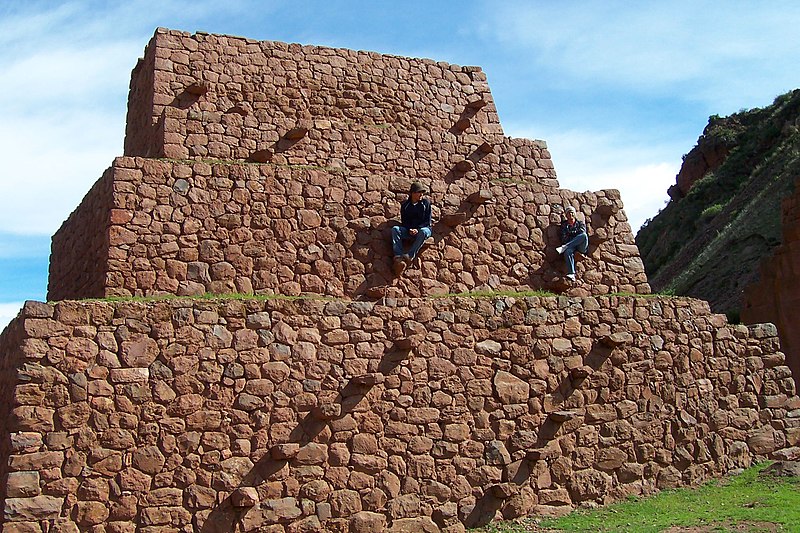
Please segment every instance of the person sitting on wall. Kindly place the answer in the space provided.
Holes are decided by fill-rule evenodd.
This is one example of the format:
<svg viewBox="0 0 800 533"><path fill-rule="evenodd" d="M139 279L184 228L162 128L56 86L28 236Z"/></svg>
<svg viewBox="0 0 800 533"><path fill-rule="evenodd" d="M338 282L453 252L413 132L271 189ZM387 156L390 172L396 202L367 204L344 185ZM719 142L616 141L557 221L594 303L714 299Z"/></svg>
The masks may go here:
<svg viewBox="0 0 800 533"><path fill-rule="evenodd" d="M564 255L567 268L567 278L576 282L574 252L578 251L583 254L587 253L589 244L587 230L585 223L576 219L576 209L571 206L567 206L565 210L566 219L562 221L561 225L560 236L562 245L556 248L557 253Z"/></svg>
<svg viewBox="0 0 800 533"><path fill-rule="evenodd" d="M425 187L420 182L415 182L410 186L409 198L401 203L401 224L392 227L392 243L394 255L394 264L393 268L395 275L400 275L403 271L413 260L426 239L432 235L431 224L431 202L422 196L426 193ZM411 239L415 240L408 251L404 252L403 239Z"/></svg>

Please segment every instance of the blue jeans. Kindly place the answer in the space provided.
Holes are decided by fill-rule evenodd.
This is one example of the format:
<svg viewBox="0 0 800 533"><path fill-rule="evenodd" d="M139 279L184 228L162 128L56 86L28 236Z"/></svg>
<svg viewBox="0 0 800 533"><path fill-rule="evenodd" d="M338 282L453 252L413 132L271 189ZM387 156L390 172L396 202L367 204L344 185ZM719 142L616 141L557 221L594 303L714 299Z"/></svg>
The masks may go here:
<svg viewBox="0 0 800 533"><path fill-rule="evenodd" d="M563 252L567 268L568 274L575 274L575 267L574 254L576 250L583 254L586 254L588 250L588 235L585 233L581 233L576 236L566 244Z"/></svg>
<svg viewBox="0 0 800 533"><path fill-rule="evenodd" d="M419 250L427 238L431 236L432 232L430 227L419 228L416 237L412 236L409 229L402 226L394 226L392 229L392 241L394 256L400 256L404 254L402 239L415 239L411 247L407 253L412 260L415 258Z"/></svg>

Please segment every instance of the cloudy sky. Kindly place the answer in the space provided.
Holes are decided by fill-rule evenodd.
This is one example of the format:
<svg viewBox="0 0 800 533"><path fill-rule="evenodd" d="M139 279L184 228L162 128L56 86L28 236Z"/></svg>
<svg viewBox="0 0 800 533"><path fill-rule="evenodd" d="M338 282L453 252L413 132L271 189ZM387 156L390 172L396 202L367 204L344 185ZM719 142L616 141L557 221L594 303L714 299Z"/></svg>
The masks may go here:
<svg viewBox="0 0 800 533"><path fill-rule="evenodd" d="M673 183L683 155L692 148L711 114L725 115L744 109L768 105L778 95L800 87L800 2L775 0L572 1L414 0L399 1L281 0L5 0L0 3L0 237L0 329L17 313L24 300L45 300L50 238L115 156L122 155L129 75L156 27L235 35L258 39L351 48L481 66L486 73L506 135L546 140L562 187L579 191L618 188L634 230L666 204L666 189Z"/></svg>

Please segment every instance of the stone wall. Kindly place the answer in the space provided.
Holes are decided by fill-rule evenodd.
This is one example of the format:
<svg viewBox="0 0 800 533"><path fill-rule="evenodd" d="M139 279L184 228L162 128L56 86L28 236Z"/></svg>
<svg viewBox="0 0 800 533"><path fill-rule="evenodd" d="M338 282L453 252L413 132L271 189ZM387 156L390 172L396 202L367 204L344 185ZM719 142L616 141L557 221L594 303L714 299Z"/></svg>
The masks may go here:
<svg viewBox="0 0 800 533"><path fill-rule="evenodd" d="M22 350L24 333L21 320L12 320L0 336L0 497L4 502L8 495L6 479L8 479L9 465L8 458L13 454L13 439L9 437L13 431L10 416L13 404L15 386L19 384L17 369L22 363L23 359ZM9 496L13 497L19 495L13 493ZM0 524L4 523L0 515ZM35 407L30 409L31 412L35 411Z"/></svg>
<svg viewBox="0 0 800 533"><path fill-rule="evenodd" d="M768 322L773 323L777 326L783 347L787 355L788 364L792 369L796 382L800 383L800 328L798 328L798 309L800 309L800 179L795 183L795 194L782 200L782 244L774 249L773 254L763 260L760 266L760 278L758 282L746 288L743 299L741 315L742 320L747 323Z"/></svg>
<svg viewBox="0 0 800 533"><path fill-rule="evenodd" d="M464 67L426 59L407 58L368 52L247 39L229 36L188 33L158 29L132 75L125 146L125 156L242 160L309 165L335 169L400 174L413 178L446 178L472 172L478 163L501 179L532 175L545 185L559 186L544 142L504 137L485 75L479 67Z"/></svg>
<svg viewBox="0 0 800 533"><path fill-rule="evenodd" d="M578 295L651 291L617 190L578 193L560 189L545 142L504 137L484 74L479 68L381 54L158 29L132 74L124 158L119 158L54 237L48 299L161 294L241 293L322 294L338 297L414 296L492 289L546 289ZM389 231L412 180L422 181L431 192L437 218L434 236L417 264L398 280L391 273ZM574 287L563 279L563 261L553 250L560 244L557 229L565 204L577 207L590 226L591 252L577 266L585 285Z"/></svg>
<svg viewBox="0 0 800 533"><path fill-rule="evenodd" d="M16 533L98 531L302 532L461 531L497 518L560 512L582 503L603 503L664 488L693 484L768 457L800 457L800 401L772 325L732 326L697 300L610 296L617 292L649 293L649 286L617 190L581 193L560 189L544 142L504 137L481 69L363 52L158 30L132 75L125 148L54 237L48 298L57 303L29 302L0 337L0 472L4 531ZM390 276L389 230L413 179L424 182L435 205L434 237L401 277ZM582 285L564 284L562 258L555 253L561 211L574 205L590 227L591 250L577 262ZM565 294L557 297L464 298L446 293L544 288ZM173 295L141 302L73 301L82 297ZM280 296L240 299L174 298L232 292Z"/></svg>
<svg viewBox="0 0 800 533"><path fill-rule="evenodd" d="M68 228L54 236L51 242L51 257L48 282L49 298L58 299L73 297L96 297L104 295L107 281L111 224L121 222L112 210L114 191L114 169L108 169L86 194L81 203L62 224L62 228ZM68 295L62 290L52 288L68 288Z"/></svg>
<svg viewBox="0 0 800 533"><path fill-rule="evenodd" d="M401 300L378 303L314 299L118 302L29 303L0 338L4 365L13 361L16 372L3 372L8 439L2 464L8 467L5 532L88 531L97 523L114 532L194 531L213 532L248 531L461 531L494 518L556 512L580 503L605 503L635 494L696 483L768 457L796 457L800 435L800 402L772 326L730 326L723 315L711 314L705 302L683 299L615 297L507 297Z"/></svg>
<svg viewBox="0 0 800 533"><path fill-rule="evenodd" d="M647 293L650 289L617 190L577 193L529 182L423 179L435 206L434 236L415 266L398 279L391 272L390 227L399 220L399 203L406 198L411 179L383 172L368 175L267 164L184 162L120 157L54 237L48 299L164 294L243 293L317 294L350 298L373 294L414 296L482 290L519 289L573 290L573 294ZM575 289L563 283L564 261L555 251L563 206L575 205L590 227L590 252L579 260L578 271L585 283Z"/></svg>

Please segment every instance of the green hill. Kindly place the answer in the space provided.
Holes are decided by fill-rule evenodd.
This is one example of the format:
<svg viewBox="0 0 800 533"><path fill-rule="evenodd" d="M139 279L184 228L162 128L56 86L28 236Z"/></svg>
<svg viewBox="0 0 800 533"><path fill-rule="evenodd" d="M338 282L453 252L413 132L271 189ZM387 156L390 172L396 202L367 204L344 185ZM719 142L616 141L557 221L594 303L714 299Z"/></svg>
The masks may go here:
<svg viewBox="0 0 800 533"><path fill-rule="evenodd" d="M653 290L708 299L714 312L723 312L734 318L738 317L743 289L758 278L758 265L781 241L781 200L793 192L795 181L800 174L800 89L776 98L771 106L739 112L727 117L712 116L694 148L686 155L675 186L670 189L671 201L639 230L636 239Z"/></svg>

